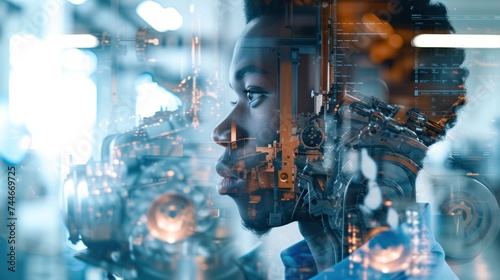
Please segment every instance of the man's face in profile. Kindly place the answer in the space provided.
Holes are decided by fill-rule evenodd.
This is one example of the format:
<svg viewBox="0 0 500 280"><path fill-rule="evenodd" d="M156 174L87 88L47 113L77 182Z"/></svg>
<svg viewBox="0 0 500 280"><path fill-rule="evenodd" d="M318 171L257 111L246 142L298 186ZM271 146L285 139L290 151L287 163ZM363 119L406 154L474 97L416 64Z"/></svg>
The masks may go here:
<svg viewBox="0 0 500 280"><path fill-rule="evenodd" d="M224 178L219 187L220 194L228 195L235 200L244 223L250 229L259 234L264 233L273 226L283 225L295 220L310 220L308 212L302 217L293 217L295 201L285 201L280 194L275 193L276 180L272 171L260 168L265 159L256 151L256 147L267 147L275 141L285 146L290 144L278 139L280 124L280 115L279 108L285 98L291 98L291 94L280 88L280 63L290 57L290 47L273 45L273 40L291 38L290 31L285 21L263 16L250 21L247 25L236 45L229 73L229 83L236 96L233 111L214 129L213 136L215 142L227 148L216 167L218 173ZM351 72L353 79L359 76L368 89L363 93L367 95L376 95L378 85L381 97L388 92L387 85L379 86L379 65L370 65L369 56L361 51L352 55L353 61L372 71L360 71L358 76ZM368 7L350 6L352 2L342 2L347 12L342 14L346 17L338 20L342 22L355 22L356 16L364 14ZM273 212L282 216L280 223L270 223L270 216ZM293 27L307 28L310 24L306 21L298 23ZM310 75L304 75L299 78L311 79ZM365 91L360 87L353 90ZM349 8L354 8L354 12L349 12ZM286 117L281 116L282 122ZM346 49L352 45L345 45ZM377 83L370 83L371 79Z"/></svg>
<svg viewBox="0 0 500 280"><path fill-rule="evenodd" d="M255 147L265 147L277 140L277 133L279 125L279 114L278 110L279 98L278 86L279 82L278 71L279 67L277 51L269 47L260 47L259 40L280 37L282 33L281 25L268 18L257 18L249 23L236 44L229 74L229 83L237 98L233 102L234 107L230 113L214 130L213 137L216 142L226 148L216 167L218 174L224 177L219 187L219 193L230 196L234 199L238 206L240 214L246 227L258 234L262 234L268 231L270 227L268 221L269 213L275 211L286 212L290 209L281 206L277 210L273 200L273 190L274 184L272 172L259 169L258 174L249 174L249 170L262 163L262 157L256 156ZM253 182L250 178L257 178Z"/></svg>
<svg viewBox="0 0 500 280"><path fill-rule="evenodd" d="M263 16L249 22L236 44L229 72L229 84L236 96L233 109L227 117L214 129L213 136L215 142L227 148L216 167L218 174L224 178L219 186L219 194L228 195L235 200L244 224L249 229L258 234L266 233L270 228L270 214L274 213L282 215L280 225L284 225L296 220L305 221L310 221L309 212L299 218L294 214L295 200L286 201L281 199L281 195L274 192L277 179L273 178L274 173L257 168L262 162L264 158L258 156L256 147L266 147L275 141L283 145L291 145L277 138L280 128L280 115L279 108L284 98L291 98L290 92L280 91L280 63L290 58L290 46L273 45L274 39L291 39L291 32L284 20ZM310 35L315 32L308 29L316 23L310 22L310 18L316 14L309 14L294 26ZM308 75L303 75L301 81L308 85L308 79L314 79ZM257 178L254 183L248 178ZM253 168L257 169L252 172L247 171Z"/></svg>

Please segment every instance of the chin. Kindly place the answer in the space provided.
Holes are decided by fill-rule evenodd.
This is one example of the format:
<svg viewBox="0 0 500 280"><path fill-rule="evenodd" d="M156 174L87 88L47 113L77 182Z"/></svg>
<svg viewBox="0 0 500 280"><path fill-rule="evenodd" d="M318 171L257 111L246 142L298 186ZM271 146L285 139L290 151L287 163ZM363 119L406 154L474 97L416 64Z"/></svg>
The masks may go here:
<svg viewBox="0 0 500 280"><path fill-rule="evenodd" d="M269 221L269 217L273 210L273 194L272 190L261 190L256 192L248 194L231 194L229 195L236 203L241 217L243 226L257 236L264 236L274 227L279 227L288 224L293 221L290 219L294 203L280 203L281 223L277 225L270 226ZM260 196L261 198L260 202L256 203L250 203L250 195Z"/></svg>
<svg viewBox="0 0 500 280"><path fill-rule="evenodd" d="M252 233L256 236L260 238L266 235L270 232L272 228L271 227L267 225L263 225L258 223L254 223L254 221L250 220L246 220L242 218L242 223L243 227Z"/></svg>

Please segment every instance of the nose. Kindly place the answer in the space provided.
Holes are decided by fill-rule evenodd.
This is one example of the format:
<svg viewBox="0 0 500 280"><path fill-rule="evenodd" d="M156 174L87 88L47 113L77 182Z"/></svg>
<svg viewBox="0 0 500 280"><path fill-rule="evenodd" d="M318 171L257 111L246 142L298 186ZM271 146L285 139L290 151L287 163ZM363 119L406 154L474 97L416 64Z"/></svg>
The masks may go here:
<svg viewBox="0 0 500 280"><path fill-rule="evenodd" d="M218 124L212 132L212 138L214 142L221 146L225 147L229 147L231 143L234 143L238 138L237 132L242 130L239 129L235 119L233 115L234 111L226 117L222 122Z"/></svg>

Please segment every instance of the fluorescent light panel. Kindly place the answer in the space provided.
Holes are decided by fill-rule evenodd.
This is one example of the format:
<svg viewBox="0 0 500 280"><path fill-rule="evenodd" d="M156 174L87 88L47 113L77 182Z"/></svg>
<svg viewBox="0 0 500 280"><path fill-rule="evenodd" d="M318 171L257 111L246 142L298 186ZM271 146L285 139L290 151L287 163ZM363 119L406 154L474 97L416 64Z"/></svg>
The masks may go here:
<svg viewBox="0 0 500 280"><path fill-rule="evenodd" d="M500 48L500 35L467 34L420 34L413 38L412 43L413 46L423 48Z"/></svg>
<svg viewBox="0 0 500 280"><path fill-rule="evenodd" d="M94 48L98 46L99 44L99 40L94 36L90 34L69 34L65 35L61 35L54 38L59 47L64 48Z"/></svg>

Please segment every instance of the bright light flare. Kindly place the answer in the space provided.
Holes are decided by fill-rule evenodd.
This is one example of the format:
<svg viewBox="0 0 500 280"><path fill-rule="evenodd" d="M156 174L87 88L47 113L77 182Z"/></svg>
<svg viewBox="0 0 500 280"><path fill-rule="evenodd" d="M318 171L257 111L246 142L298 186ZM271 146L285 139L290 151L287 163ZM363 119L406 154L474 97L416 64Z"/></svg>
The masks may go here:
<svg viewBox="0 0 500 280"><path fill-rule="evenodd" d="M164 32L168 30L176 30L180 28L183 23L183 19L181 15L175 8L171 7L164 8L160 4L153 1L144 1L138 5L136 9L136 13L153 28L159 32Z"/></svg>
<svg viewBox="0 0 500 280"><path fill-rule="evenodd" d="M32 139L26 128L23 124L19 123L12 122L8 116L8 113L6 109L2 107L0 110L0 156L9 162L14 163L18 163L22 161L26 155L27 151L31 146Z"/></svg>
<svg viewBox="0 0 500 280"><path fill-rule="evenodd" d="M25 150L29 149L29 148L31 144L31 138L29 136L25 135L26 136L23 136L19 143L19 147Z"/></svg>
<svg viewBox="0 0 500 280"><path fill-rule="evenodd" d="M10 44L11 55L10 60L11 68L9 80L9 116L13 123L22 123L31 137L31 148L47 154L56 154L68 145L76 145L83 130L91 128L95 121L96 112L97 88L93 79L89 77L97 68L97 59L94 53L88 50L69 49L61 50L59 45L55 44L59 38L68 38L59 36L41 40L32 35L16 34L11 37ZM27 147L30 139L19 137L21 147Z"/></svg>
<svg viewBox="0 0 500 280"><path fill-rule="evenodd" d="M64 70L69 71L80 71L88 75L93 74L96 70L98 65L98 61L97 57L94 53L89 50L82 50L74 48L64 49L61 55L62 55L62 60L61 64Z"/></svg>
<svg viewBox="0 0 500 280"><path fill-rule="evenodd" d="M455 34L420 34L413 38L412 43L413 47L428 48L500 48L500 35Z"/></svg>
<svg viewBox="0 0 500 280"><path fill-rule="evenodd" d="M58 47L63 48L96 48L99 44L99 40L94 36L90 34L67 34L63 35L59 35L49 39L49 41L54 42Z"/></svg>
<svg viewBox="0 0 500 280"><path fill-rule="evenodd" d="M80 181L78 184L77 188L77 192L79 199L83 199L89 197L89 189L88 185L86 181Z"/></svg>
<svg viewBox="0 0 500 280"><path fill-rule="evenodd" d="M167 111L176 111L182 104L182 102L178 96L158 84L149 73L139 75L135 82L135 89L137 94L136 109L136 114L142 117L148 116L152 116L162 108Z"/></svg>
<svg viewBox="0 0 500 280"><path fill-rule="evenodd" d="M86 2L88 1L86 0L69 0L67 1L74 5L80 5L85 3Z"/></svg>
<svg viewBox="0 0 500 280"><path fill-rule="evenodd" d="M65 213L66 217L68 214L68 208L71 205L67 202L70 200L74 200L73 199L75 195L75 183L73 179L68 179L64 181L62 191L61 202L60 200L61 206L61 210L62 208Z"/></svg>

